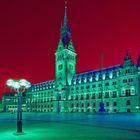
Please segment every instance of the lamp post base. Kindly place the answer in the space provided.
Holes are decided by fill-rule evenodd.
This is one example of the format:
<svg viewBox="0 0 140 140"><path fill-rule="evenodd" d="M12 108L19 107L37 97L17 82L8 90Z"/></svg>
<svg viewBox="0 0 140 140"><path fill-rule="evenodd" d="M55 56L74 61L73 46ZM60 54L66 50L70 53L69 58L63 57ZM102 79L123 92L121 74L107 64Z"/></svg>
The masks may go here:
<svg viewBox="0 0 140 140"><path fill-rule="evenodd" d="M22 121L20 120L18 121L17 122L17 133L22 133Z"/></svg>
<svg viewBox="0 0 140 140"><path fill-rule="evenodd" d="M25 135L27 133L21 132L17 132L13 133L13 135L20 136L21 135Z"/></svg>

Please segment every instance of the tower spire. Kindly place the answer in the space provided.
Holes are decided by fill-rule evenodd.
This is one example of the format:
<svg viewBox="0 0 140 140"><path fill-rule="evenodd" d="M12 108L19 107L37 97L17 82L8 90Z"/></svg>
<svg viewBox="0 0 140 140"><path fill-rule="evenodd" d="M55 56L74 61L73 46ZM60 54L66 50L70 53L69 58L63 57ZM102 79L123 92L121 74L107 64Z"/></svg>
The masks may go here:
<svg viewBox="0 0 140 140"><path fill-rule="evenodd" d="M67 5L67 1L65 1L64 10L64 17L61 25L60 32L60 38L58 47L57 51L63 50L64 49L68 49L74 52L75 52L75 50L73 44L71 35L71 31L69 27L67 15L68 13L67 12L68 8Z"/></svg>
<svg viewBox="0 0 140 140"><path fill-rule="evenodd" d="M65 16L67 16L67 1L65 1Z"/></svg>
<svg viewBox="0 0 140 140"><path fill-rule="evenodd" d="M124 58L123 66L125 67L134 65L134 63L129 53L129 49L126 49L126 54Z"/></svg>
<svg viewBox="0 0 140 140"><path fill-rule="evenodd" d="M126 51L125 60L131 59L130 58L129 53L129 49L126 49Z"/></svg>
<svg viewBox="0 0 140 140"><path fill-rule="evenodd" d="M67 14L67 1L65 1L65 6L64 13L64 17L63 24L61 28L61 34L60 38L62 41L65 48L67 48L71 39L71 35L70 30L68 23Z"/></svg>
<svg viewBox="0 0 140 140"><path fill-rule="evenodd" d="M64 22L63 24L66 28L67 26L68 21L67 18L67 1L65 1L65 7L64 18Z"/></svg>

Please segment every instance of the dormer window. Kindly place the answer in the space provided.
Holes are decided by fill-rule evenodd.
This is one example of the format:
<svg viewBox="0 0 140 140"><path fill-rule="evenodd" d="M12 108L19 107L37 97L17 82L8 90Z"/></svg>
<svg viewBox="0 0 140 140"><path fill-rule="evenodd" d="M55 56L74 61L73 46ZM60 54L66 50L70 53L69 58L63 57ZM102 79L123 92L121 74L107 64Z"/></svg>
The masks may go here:
<svg viewBox="0 0 140 140"><path fill-rule="evenodd" d="M106 79L109 79L109 73L107 71L106 75Z"/></svg>
<svg viewBox="0 0 140 140"><path fill-rule="evenodd" d="M126 96L130 96L130 92L131 94L130 89L127 89L125 93L126 93Z"/></svg>
<svg viewBox="0 0 140 140"><path fill-rule="evenodd" d="M125 72L126 74L132 72L130 71L132 70L129 69L125 70Z"/></svg>

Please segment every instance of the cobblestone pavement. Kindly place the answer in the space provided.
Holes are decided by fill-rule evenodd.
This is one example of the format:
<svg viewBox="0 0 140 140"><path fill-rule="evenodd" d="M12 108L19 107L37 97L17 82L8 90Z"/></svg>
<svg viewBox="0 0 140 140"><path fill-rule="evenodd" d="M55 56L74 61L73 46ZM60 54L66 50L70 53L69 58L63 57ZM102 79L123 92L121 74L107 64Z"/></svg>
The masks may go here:
<svg viewBox="0 0 140 140"><path fill-rule="evenodd" d="M2 139L3 140L27 140L31 139L36 140L44 140L42 139L49 140L140 140L140 114L59 114L51 113L53 114L43 113L23 113L23 132L26 134L22 135L19 136L12 134L16 132L16 114L6 113L0 113L0 135Z"/></svg>

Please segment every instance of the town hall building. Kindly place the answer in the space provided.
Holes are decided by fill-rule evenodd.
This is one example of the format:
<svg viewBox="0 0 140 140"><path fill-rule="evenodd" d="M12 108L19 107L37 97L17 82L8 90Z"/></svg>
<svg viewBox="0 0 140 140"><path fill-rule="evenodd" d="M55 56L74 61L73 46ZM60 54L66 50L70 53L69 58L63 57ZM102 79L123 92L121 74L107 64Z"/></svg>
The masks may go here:
<svg viewBox="0 0 140 140"><path fill-rule="evenodd" d="M122 112L140 112L140 55L138 55L137 64L134 63L128 51L127 50L122 64L96 70L89 71L78 73L76 73L76 64L77 66L76 60L77 54L74 47L70 30L67 17L67 8L65 5L65 10L63 26L61 28L60 38L57 49L55 55L55 80L45 81L40 83L32 84L31 88L26 92L26 98L24 103L23 110L29 112L68 112L75 113L73 112L95 113L99 112L102 103L104 106L105 112L113 113ZM17 106L16 94L10 97L5 94L2 101L4 107L7 111L11 111L16 110ZM16 102L9 102L8 98Z"/></svg>

